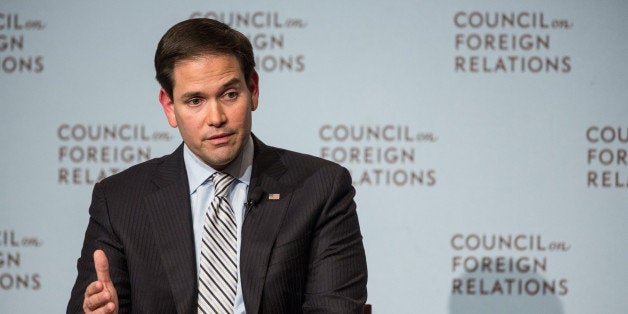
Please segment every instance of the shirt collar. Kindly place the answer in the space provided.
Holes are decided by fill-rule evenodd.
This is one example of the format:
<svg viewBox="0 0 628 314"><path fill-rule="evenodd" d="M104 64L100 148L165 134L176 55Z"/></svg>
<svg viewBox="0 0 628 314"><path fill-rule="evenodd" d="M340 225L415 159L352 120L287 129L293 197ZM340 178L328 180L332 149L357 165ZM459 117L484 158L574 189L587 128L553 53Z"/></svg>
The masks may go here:
<svg viewBox="0 0 628 314"><path fill-rule="evenodd" d="M203 184L207 181L207 179L217 171L202 161L188 148L187 144L184 144L184 161L186 169L190 191L188 191L192 194ZM251 177L254 148L252 137L250 135L241 152L231 164L225 168L222 172L226 173L234 177L249 186Z"/></svg>

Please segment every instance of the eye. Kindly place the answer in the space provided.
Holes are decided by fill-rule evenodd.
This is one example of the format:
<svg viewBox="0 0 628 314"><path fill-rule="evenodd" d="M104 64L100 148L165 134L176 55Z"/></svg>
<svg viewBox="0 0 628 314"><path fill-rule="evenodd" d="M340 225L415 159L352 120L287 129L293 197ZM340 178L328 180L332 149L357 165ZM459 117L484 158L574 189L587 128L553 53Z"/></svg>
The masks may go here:
<svg viewBox="0 0 628 314"><path fill-rule="evenodd" d="M186 103L190 106L198 106L202 103L202 99L200 98L190 98Z"/></svg>
<svg viewBox="0 0 628 314"><path fill-rule="evenodd" d="M224 98L227 100L233 100L237 98L239 94L235 91L229 91L231 92L227 92L224 94Z"/></svg>

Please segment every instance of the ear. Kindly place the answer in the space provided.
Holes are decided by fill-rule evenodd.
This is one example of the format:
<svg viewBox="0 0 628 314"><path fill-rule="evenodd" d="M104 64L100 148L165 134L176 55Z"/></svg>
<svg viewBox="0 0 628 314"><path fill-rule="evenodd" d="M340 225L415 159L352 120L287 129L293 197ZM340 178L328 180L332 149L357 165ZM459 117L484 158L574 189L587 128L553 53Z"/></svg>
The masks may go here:
<svg viewBox="0 0 628 314"><path fill-rule="evenodd" d="M174 104L167 92L162 88L161 87L159 94L159 100L161 104L165 114L171 127L176 128L177 126L176 116L174 110Z"/></svg>
<svg viewBox="0 0 628 314"><path fill-rule="evenodd" d="M258 73L254 70L253 70L250 76L248 84L248 88L250 92L251 96L251 110L254 111L256 110L258 105L259 91L259 78Z"/></svg>

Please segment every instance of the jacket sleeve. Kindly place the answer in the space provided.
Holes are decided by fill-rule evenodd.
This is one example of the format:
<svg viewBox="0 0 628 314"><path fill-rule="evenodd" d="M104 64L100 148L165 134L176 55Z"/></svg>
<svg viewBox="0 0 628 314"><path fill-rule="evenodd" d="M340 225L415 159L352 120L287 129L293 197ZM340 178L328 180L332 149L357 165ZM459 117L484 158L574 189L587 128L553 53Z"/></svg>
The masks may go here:
<svg viewBox="0 0 628 314"><path fill-rule="evenodd" d="M78 274L71 293L66 312L69 313L83 313L82 306L86 287L91 283L97 279L94 267L93 254L95 250L100 249L104 251L108 259L111 278L113 282L117 292L119 300L119 312L122 313L130 312L130 287L127 267L122 245L113 228L110 221L105 190L102 183L97 183L94 188L89 213L90 217L83 244L81 255L78 260L77 265Z"/></svg>
<svg viewBox="0 0 628 314"><path fill-rule="evenodd" d="M366 259L354 199L355 191L351 183L351 177L346 169L342 168L334 178L330 194L324 206L316 223L312 239L303 307L303 313L362 313L367 296L367 270Z"/></svg>

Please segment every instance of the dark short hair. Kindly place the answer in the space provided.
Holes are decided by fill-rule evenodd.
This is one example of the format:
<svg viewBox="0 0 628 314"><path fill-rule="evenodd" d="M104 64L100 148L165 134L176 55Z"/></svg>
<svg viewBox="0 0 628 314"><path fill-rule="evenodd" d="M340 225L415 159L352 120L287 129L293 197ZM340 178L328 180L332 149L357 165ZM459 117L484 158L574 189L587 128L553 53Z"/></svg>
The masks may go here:
<svg viewBox="0 0 628 314"><path fill-rule="evenodd" d="M175 64L179 61L193 58L208 54L222 54L235 56L239 63L247 84L255 67L255 63L252 46L247 37L223 23L215 20L204 18L196 18L180 22L171 27L162 37L157 47L154 60L157 80L172 100L173 95L174 81L173 75Z"/></svg>

